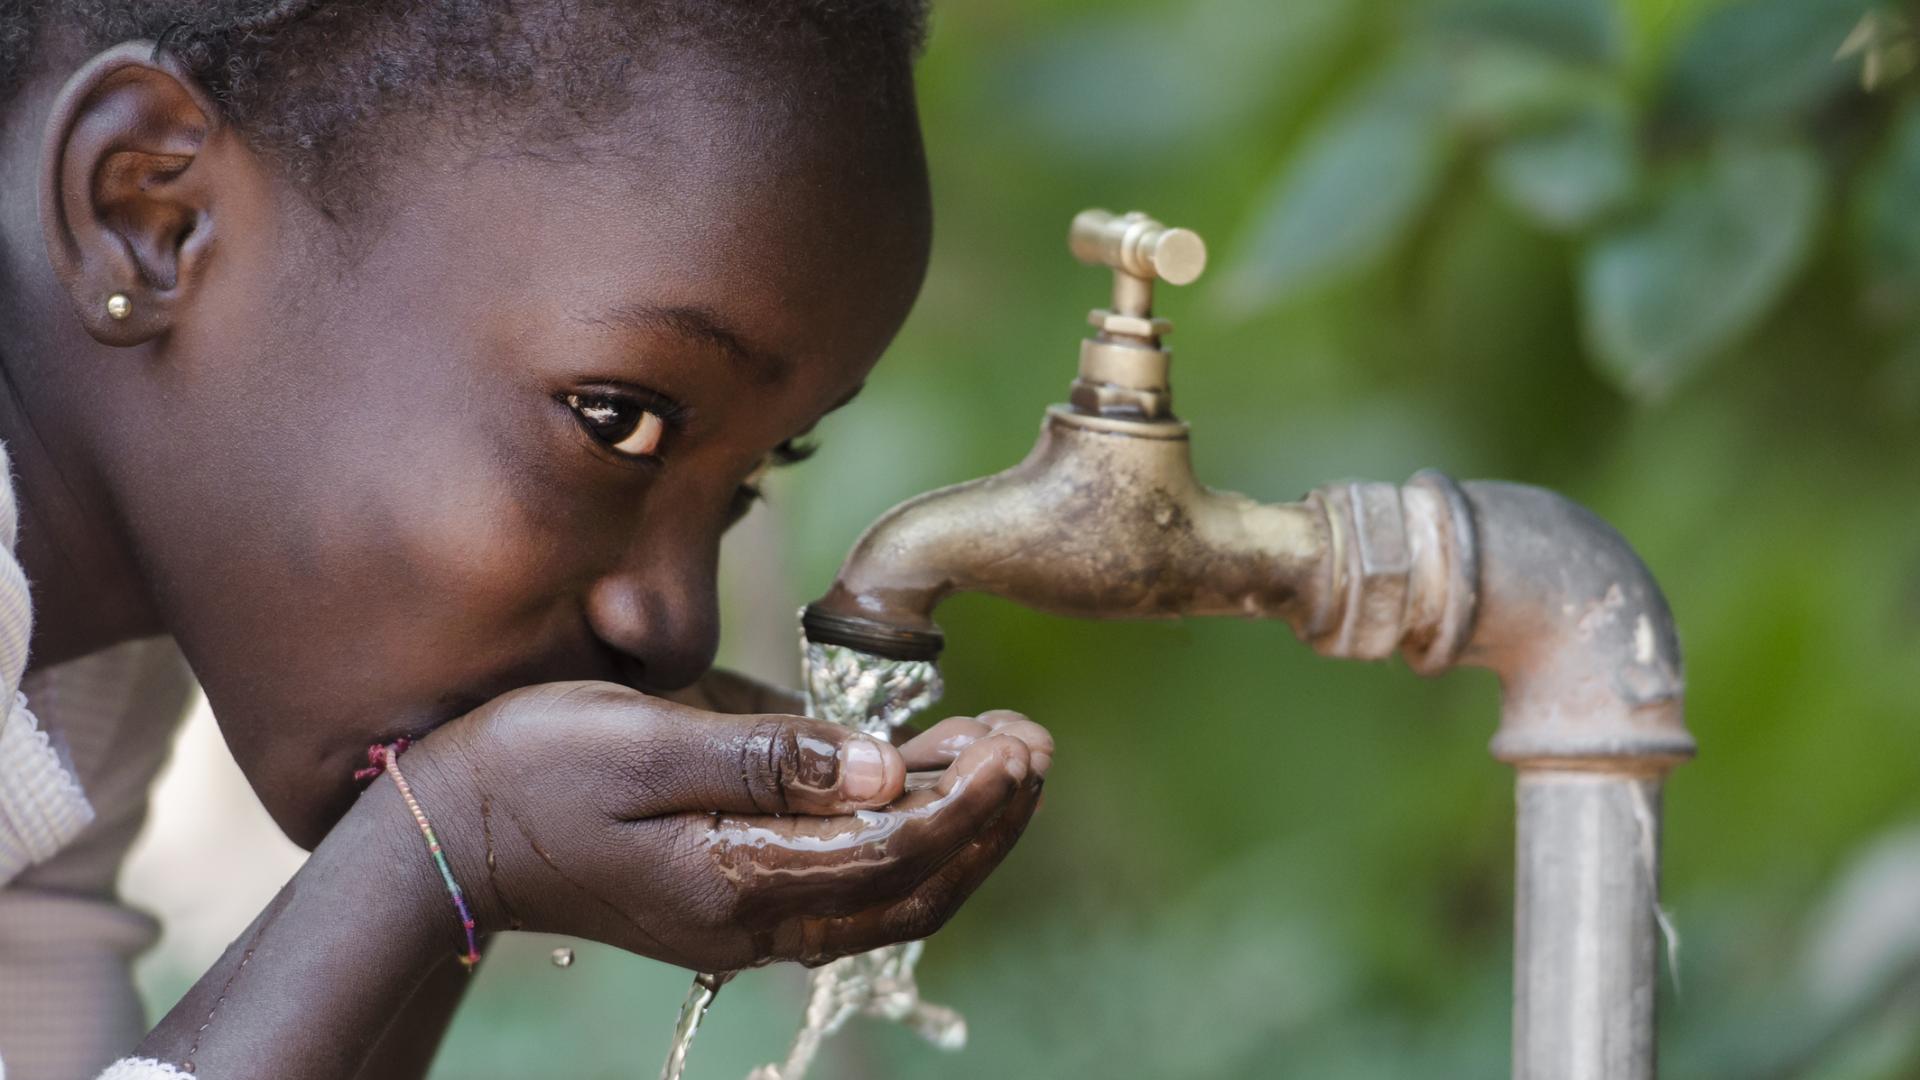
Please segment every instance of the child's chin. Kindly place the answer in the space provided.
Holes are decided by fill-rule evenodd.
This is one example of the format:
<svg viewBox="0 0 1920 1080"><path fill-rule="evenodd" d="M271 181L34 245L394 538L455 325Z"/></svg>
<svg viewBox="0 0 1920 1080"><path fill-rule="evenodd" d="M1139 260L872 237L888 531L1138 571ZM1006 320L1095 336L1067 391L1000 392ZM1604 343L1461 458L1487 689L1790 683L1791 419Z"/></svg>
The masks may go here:
<svg viewBox="0 0 1920 1080"><path fill-rule="evenodd" d="M302 849L310 851L322 841L353 805L365 785L352 779L352 771L365 765L365 752L363 748L355 760L341 756L341 768L310 771L303 776L289 778L284 772L275 775L249 776L257 796L283 834Z"/></svg>

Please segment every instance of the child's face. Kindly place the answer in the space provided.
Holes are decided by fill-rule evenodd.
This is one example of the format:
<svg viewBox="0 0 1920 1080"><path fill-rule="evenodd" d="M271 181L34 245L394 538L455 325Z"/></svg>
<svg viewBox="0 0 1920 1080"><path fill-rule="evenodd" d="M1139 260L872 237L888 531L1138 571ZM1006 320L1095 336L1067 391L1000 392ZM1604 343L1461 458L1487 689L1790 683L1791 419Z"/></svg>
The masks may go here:
<svg viewBox="0 0 1920 1080"><path fill-rule="evenodd" d="M718 634L715 583L719 538L743 509L743 487L771 453L854 395L905 316L923 276L928 244L926 181L912 121L787 130L655 97L644 138L563 155L421 155L403 165L346 257L323 252L281 194L238 192L215 220L217 253L154 373L168 437L122 448L114 465L130 528L164 616L196 667L237 758L272 814L297 842L314 844L352 797L348 778L370 742L423 732L516 685L593 677L655 690L686 685L711 664ZM653 426L642 409L667 422L655 452L645 457Z"/></svg>

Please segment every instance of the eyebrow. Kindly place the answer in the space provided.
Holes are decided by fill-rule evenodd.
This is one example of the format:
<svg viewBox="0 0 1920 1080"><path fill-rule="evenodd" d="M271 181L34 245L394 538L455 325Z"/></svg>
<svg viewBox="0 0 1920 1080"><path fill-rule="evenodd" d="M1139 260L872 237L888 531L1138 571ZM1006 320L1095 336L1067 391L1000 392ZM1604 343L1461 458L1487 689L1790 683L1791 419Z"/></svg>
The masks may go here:
<svg viewBox="0 0 1920 1080"><path fill-rule="evenodd" d="M791 364L783 356L752 347L714 311L697 306L623 305L600 314L576 316L589 324L672 334L690 341L716 348L757 383L771 384L783 381L791 370Z"/></svg>

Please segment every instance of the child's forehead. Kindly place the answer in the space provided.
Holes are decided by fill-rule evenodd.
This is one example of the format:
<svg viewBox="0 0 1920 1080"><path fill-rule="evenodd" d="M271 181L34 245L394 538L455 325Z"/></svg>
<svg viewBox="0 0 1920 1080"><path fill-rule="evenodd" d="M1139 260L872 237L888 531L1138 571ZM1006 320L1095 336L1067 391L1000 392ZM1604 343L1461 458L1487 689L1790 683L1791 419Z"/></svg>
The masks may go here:
<svg viewBox="0 0 1920 1080"><path fill-rule="evenodd" d="M848 364L876 359L910 310L924 272L929 244L924 173L905 171L882 180L826 159L809 175L807 154L796 154L790 172L730 164L736 159L718 139L696 152L697 168L655 155L552 160L530 155L474 155L455 170L422 165L419 177L397 176L395 202L350 273L340 276L330 324L359 336L371 312L381 311L386 332L431 342L465 324L495 340L511 339L517 355L546 354L573 344L641 353L688 338L706 343L715 358L750 358L753 373L785 369L807 385L822 368L837 385ZM396 296L410 305L463 313L437 330L398 315Z"/></svg>

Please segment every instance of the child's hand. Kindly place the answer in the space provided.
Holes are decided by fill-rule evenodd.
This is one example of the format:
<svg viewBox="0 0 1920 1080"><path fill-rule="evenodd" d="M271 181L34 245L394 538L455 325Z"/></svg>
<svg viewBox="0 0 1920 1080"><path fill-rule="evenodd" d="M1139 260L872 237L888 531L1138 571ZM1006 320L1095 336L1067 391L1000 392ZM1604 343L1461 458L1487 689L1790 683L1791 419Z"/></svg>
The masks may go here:
<svg viewBox="0 0 1920 1080"><path fill-rule="evenodd" d="M434 732L401 759L484 930L521 928L583 936L697 970L726 971L783 959L812 963L928 935L938 929L1009 851L1032 815L1054 749L1047 731L1016 713L946 720L899 749L825 722L788 715L733 716L699 711L607 683L570 683L518 690ZM906 794L907 771L945 769L935 783Z"/></svg>

